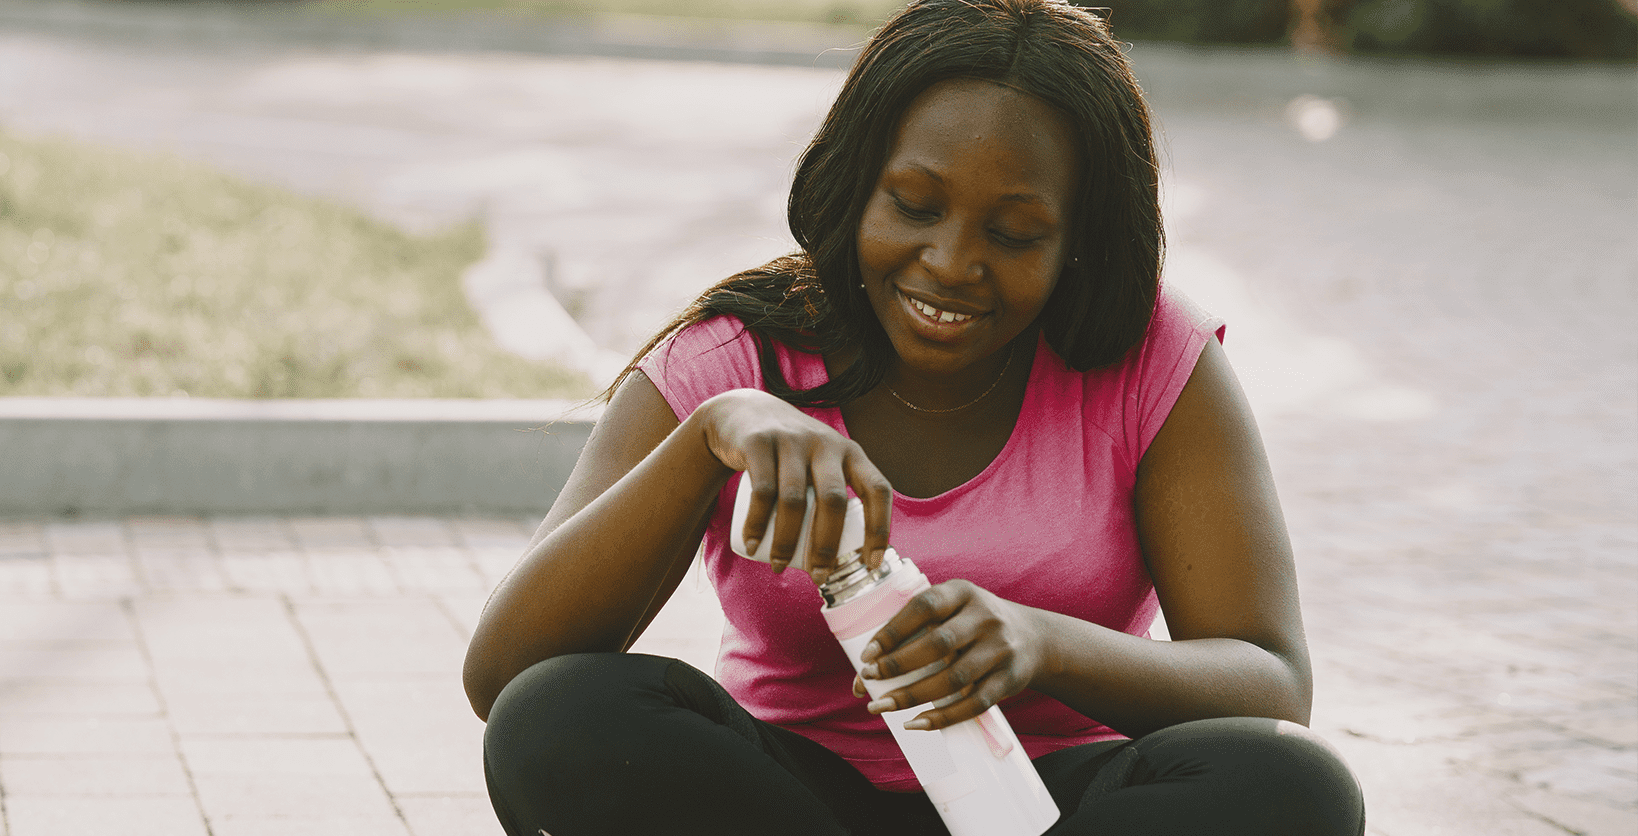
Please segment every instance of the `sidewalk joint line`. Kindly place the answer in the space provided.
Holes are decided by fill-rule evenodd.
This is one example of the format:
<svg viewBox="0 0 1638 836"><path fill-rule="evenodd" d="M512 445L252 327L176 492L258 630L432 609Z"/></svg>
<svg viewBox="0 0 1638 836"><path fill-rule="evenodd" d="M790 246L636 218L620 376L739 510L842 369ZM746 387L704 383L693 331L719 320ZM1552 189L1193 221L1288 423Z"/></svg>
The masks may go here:
<svg viewBox="0 0 1638 836"><path fill-rule="evenodd" d="M154 661L142 625L135 611L134 600L127 596L119 599L120 608L125 615L133 632L138 650L142 657L148 674L146 682L156 701L173 747L173 754L179 763L200 820L208 836L215 836L212 823L203 806L193 771L180 746L180 736L171 717L165 695L157 684Z"/></svg>
<svg viewBox="0 0 1638 836"><path fill-rule="evenodd" d="M282 603L288 619L302 642L310 662L323 684L326 692L333 704L347 731L346 737L351 740L369 767L373 777L382 790L390 806L407 833L414 833L397 799L388 786L375 760L363 745L349 712L341 700L332 680L322 664L311 636L298 616L291 595L281 594L276 597Z"/></svg>

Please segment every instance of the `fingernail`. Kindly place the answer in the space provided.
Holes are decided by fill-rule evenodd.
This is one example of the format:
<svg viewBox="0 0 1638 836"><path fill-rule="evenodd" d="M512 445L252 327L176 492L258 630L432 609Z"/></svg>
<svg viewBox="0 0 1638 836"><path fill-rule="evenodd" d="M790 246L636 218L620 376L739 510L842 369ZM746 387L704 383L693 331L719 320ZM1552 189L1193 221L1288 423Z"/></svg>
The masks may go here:
<svg viewBox="0 0 1638 836"><path fill-rule="evenodd" d="M770 564L772 567L775 574L782 574L788 566L788 561L771 561Z"/></svg>
<svg viewBox="0 0 1638 836"><path fill-rule="evenodd" d="M756 538L746 539L744 544L748 554L755 555L760 544L760 540Z"/></svg>
<svg viewBox="0 0 1638 836"><path fill-rule="evenodd" d="M817 568L811 574L816 584L824 584L828 579L831 573L830 569L822 568Z"/></svg>
<svg viewBox="0 0 1638 836"><path fill-rule="evenodd" d="M869 712L873 714L877 714L894 709L896 705L895 701L889 698L881 698L869 702L866 707Z"/></svg>
<svg viewBox="0 0 1638 836"><path fill-rule="evenodd" d="M862 652L860 657L862 662L871 662L881 654L881 647L879 643L875 641L871 641Z"/></svg>
<svg viewBox="0 0 1638 836"><path fill-rule="evenodd" d="M875 679L879 677L879 672L878 667L874 664L867 664L861 670L861 676L866 679Z"/></svg>
<svg viewBox="0 0 1638 836"><path fill-rule="evenodd" d="M903 727L908 730L931 730L931 722L924 718L915 718L906 722Z"/></svg>

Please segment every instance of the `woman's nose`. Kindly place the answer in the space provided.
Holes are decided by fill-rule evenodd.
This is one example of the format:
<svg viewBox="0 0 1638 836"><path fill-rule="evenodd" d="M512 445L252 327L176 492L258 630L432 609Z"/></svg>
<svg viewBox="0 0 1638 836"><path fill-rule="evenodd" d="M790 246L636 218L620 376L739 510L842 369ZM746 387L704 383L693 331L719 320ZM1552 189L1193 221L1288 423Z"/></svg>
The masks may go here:
<svg viewBox="0 0 1638 836"><path fill-rule="evenodd" d="M940 225L931 231L932 235L921 250L920 259L928 273L940 283L951 286L968 283L976 280L982 276L983 270L980 258L981 248L976 245L960 224L951 221Z"/></svg>

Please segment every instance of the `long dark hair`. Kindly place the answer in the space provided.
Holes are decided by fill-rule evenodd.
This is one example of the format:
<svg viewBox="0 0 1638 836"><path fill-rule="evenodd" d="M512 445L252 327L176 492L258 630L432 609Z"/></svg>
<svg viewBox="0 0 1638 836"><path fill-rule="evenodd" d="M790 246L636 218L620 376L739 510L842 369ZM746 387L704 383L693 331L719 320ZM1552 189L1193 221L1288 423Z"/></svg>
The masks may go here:
<svg viewBox="0 0 1638 836"><path fill-rule="evenodd" d="M1059 110L1077 130L1083 174L1073 210L1069 258L1039 321L1050 347L1078 372L1115 363L1143 338L1157 296L1163 244L1158 198L1159 173L1145 101L1123 53L1101 18L1061 0L918 0L885 24L863 49L826 118L800 160L788 203L788 224L801 250L717 283L653 337L604 394L609 398L641 359L681 329L725 313L740 317L755 340L768 391L799 407L837 407L867 393L881 381L891 362L892 348L861 286L856 241L862 214L890 150L903 112L929 86L949 78L991 79L1031 94ZM772 340L805 352L829 354L857 346L858 359L823 385L808 390L792 390L780 371Z"/></svg>

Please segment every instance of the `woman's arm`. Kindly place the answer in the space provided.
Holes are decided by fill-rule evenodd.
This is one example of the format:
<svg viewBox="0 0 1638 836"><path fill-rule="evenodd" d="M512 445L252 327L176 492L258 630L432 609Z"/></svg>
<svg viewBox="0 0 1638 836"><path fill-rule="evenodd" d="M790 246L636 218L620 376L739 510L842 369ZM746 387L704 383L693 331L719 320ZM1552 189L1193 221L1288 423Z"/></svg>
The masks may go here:
<svg viewBox="0 0 1638 836"><path fill-rule="evenodd" d="M631 375L615 394L589 438L574 469L525 554L489 598L470 643L463 674L468 697L477 715L484 720L500 691L513 677L537 662L565 653L625 650L641 623L671 595L696 549L712 502L731 472L709 451L699 426L706 416L697 413L681 424L652 383L639 372Z"/></svg>
<svg viewBox="0 0 1638 836"><path fill-rule="evenodd" d="M1188 720L1227 716L1264 716L1307 724L1311 699L1311 681L1290 547L1263 447L1248 405L1218 342L1209 339L1190 379L1139 466L1135 494L1137 529L1173 641L1155 642L1061 615L1004 601L968 582L949 582L920 595L882 631L882 649L894 651L896 640L927 624L934 630L875 661L881 677L889 677L944 656L954 663L946 671L889 695L893 704L872 706L874 711L913 705L964 690L968 697L923 715L935 729L967 718L1030 686L1131 737Z"/></svg>
<svg viewBox="0 0 1638 836"><path fill-rule="evenodd" d="M565 653L626 650L675 590L701 540L715 498L733 471L744 471L757 496L746 524L747 537L769 538L777 572L793 555L810 486L821 499L814 518L811 559L819 567L834 561L850 486L865 502L867 549L887 547L892 488L854 442L770 394L752 389L732 390L708 399L680 424L652 382L639 372L621 385L585 446L575 468L524 556L490 597L471 640L464 669L465 688L475 712L484 719L506 683L535 663ZM781 511L773 532L764 532L767 516L777 507Z"/></svg>

